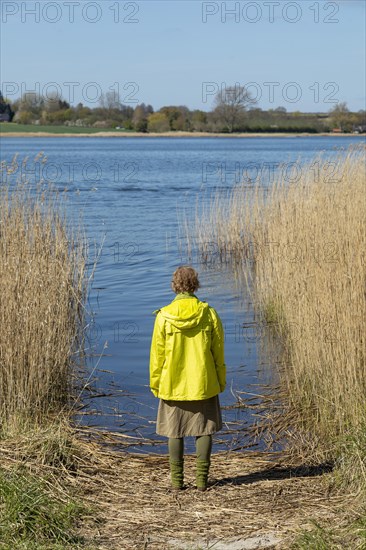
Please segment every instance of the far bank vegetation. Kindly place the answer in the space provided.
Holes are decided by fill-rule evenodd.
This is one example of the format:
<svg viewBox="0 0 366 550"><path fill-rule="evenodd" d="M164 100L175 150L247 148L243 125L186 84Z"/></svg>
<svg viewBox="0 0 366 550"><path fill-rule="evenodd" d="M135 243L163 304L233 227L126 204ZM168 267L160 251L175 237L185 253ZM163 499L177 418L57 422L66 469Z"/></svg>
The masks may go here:
<svg viewBox="0 0 366 550"><path fill-rule="evenodd" d="M289 113L283 105L266 110L260 107L258 102L244 86L229 86L209 95L206 99L207 103L207 110L191 109L183 105L166 105L155 111L152 105L141 103L135 98L131 101L112 91L101 94L98 105L92 108L82 103L73 106L59 95L50 93L44 98L41 93L32 92L24 93L20 98L3 98L0 93L0 121L13 123L3 126L2 131L16 131L16 125L27 125L106 129L114 129L147 133L152 132L161 133L171 131L225 133L247 132L251 133L297 133L301 132L312 133L333 132L360 133L366 132L366 124L365 111L351 112L345 103L340 103L329 108L326 112L308 113L293 110Z"/></svg>

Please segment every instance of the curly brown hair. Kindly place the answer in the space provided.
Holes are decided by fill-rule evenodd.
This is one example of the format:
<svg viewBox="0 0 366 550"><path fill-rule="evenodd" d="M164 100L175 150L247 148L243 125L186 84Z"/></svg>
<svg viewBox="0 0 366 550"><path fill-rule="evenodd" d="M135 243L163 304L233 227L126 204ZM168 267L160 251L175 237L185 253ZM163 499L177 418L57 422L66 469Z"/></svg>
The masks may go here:
<svg viewBox="0 0 366 550"><path fill-rule="evenodd" d="M181 293L194 293L200 286L198 274L192 267L188 266L179 266L173 274L171 285L173 290L176 294Z"/></svg>

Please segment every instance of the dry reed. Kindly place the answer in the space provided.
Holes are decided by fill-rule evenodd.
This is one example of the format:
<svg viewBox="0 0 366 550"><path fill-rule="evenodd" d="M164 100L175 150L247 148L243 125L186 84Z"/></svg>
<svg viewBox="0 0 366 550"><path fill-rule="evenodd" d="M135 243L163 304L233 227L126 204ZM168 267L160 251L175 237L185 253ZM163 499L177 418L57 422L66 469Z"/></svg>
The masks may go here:
<svg viewBox="0 0 366 550"><path fill-rule="evenodd" d="M34 185L18 176L19 162L14 158L11 164L2 163L0 191L0 272L1 301L0 308L0 417L3 428L17 422L18 418L35 420L50 412L59 412L70 400L78 353L82 349L84 313L83 305L86 294L86 242L81 232L71 230L67 222L63 200L53 188L44 182L38 182ZM46 161L41 153L33 160L38 163ZM28 162L25 158L23 166Z"/></svg>
<svg viewBox="0 0 366 550"><path fill-rule="evenodd" d="M366 271L365 255L366 245L366 203L365 156L363 148L353 148L331 161L320 157L311 164L280 167L277 179L271 184L261 181L250 184L241 183L226 195L217 191L209 202L199 204L193 231L202 258L207 261L213 249L218 260L233 262L241 277L245 278L264 320L274 328L282 344L284 367L281 371L281 383L292 415L283 415L282 433L297 435L328 456L337 454L335 448L347 438L363 433L366 422L365 396L366 392L366 367L365 330L366 308L365 293ZM366 483L365 442L356 437L363 481Z"/></svg>

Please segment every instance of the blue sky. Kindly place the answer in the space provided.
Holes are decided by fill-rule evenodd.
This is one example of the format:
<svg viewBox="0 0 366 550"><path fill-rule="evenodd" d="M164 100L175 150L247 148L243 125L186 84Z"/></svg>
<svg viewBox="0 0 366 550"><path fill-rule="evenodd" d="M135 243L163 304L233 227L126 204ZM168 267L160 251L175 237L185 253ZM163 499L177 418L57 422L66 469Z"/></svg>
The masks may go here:
<svg viewBox="0 0 366 550"><path fill-rule="evenodd" d="M165 105L186 105L191 109L211 110L215 93L222 87L236 84L247 85L258 101L258 106L265 109L283 106L289 111L327 111L339 101L346 101L351 110L365 109L365 0L340 0L336 2L298 0L206 2L195 0L172 1L149 0L132 2L120 0L78 1L1 1L1 90L11 99L18 98L22 91L36 90L46 96L56 90L73 105L80 101L89 106L97 106L101 91L118 90L122 101L134 107L139 102L151 103L156 110Z"/></svg>

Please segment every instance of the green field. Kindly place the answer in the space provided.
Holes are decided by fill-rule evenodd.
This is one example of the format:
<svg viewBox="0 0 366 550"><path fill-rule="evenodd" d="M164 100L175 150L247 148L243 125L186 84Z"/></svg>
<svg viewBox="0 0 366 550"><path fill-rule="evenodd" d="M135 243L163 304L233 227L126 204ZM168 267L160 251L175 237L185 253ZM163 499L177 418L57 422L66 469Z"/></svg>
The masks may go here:
<svg viewBox="0 0 366 550"><path fill-rule="evenodd" d="M24 132L31 133L43 132L55 134L93 134L101 132L106 132L131 133L131 130L117 130L114 128L101 128L79 127L71 127L60 125L60 126L24 124L10 123L0 123L0 132L3 133L17 132L22 133Z"/></svg>

